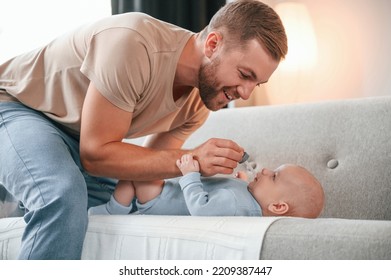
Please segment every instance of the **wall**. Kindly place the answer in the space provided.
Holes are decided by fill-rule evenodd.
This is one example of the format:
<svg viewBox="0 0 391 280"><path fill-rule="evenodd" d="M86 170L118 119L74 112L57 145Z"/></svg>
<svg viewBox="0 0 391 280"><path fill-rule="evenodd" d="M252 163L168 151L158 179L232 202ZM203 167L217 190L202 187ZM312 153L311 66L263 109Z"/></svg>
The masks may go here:
<svg viewBox="0 0 391 280"><path fill-rule="evenodd" d="M268 84L256 90L251 99L245 102L241 101L236 102L235 106L241 106L306 102L335 99L357 98L371 96L391 95L391 61L389 53L391 49L391 38L389 28L391 24L391 0L378 0L374 1L368 0L304 0L296 1L292 2L304 3L307 7L314 26L318 54L316 63L309 69L292 73L278 69L271 78ZM272 7L283 1L273 0L263 0Z"/></svg>
<svg viewBox="0 0 391 280"><path fill-rule="evenodd" d="M0 64L12 57L39 47L49 42L54 38L83 24L93 21L102 17L111 15L111 4L110 0L31 0L0 0L0 10L2 13L0 17Z"/></svg>

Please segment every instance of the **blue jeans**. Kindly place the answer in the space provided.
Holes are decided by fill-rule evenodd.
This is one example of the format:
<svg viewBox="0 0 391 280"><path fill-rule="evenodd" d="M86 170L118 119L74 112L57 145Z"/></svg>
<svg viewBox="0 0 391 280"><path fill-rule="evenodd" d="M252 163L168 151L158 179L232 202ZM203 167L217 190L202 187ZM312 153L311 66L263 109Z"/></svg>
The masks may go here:
<svg viewBox="0 0 391 280"><path fill-rule="evenodd" d="M93 206L107 202L114 188L116 181L108 179L89 176L83 169L80 163L79 148L79 142L63 131L53 122L41 113L28 108L18 102L0 102L0 182L17 200L21 201L26 209L24 217L26 225L21 244L20 259L80 259L88 222L87 207Z"/></svg>

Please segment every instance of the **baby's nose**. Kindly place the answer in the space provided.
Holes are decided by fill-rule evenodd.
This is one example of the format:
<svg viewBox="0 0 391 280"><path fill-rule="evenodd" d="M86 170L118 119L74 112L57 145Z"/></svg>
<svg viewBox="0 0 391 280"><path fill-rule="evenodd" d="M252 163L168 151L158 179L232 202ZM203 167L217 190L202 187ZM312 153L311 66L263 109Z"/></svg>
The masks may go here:
<svg viewBox="0 0 391 280"><path fill-rule="evenodd" d="M261 172L263 174L261 175L269 176L273 175L273 171L269 169L265 168L263 168Z"/></svg>

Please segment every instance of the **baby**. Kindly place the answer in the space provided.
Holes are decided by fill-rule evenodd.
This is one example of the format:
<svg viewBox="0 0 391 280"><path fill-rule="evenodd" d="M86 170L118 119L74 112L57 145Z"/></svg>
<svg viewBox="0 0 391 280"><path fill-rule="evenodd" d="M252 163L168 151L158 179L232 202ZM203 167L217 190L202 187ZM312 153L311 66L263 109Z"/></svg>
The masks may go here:
<svg viewBox="0 0 391 280"><path fill-rule="evenodd" d="M206 216L288 216L310 218L315 218L319 216L323 208L324 202L324 194L322 186L312 174L302 167L291 164L282 165L273 171L265 168L258 172L252 182L248 183L244 179L243 174L238 177L242 179L234 178L217 177L201 178L199 164L190 154L184 154L176 164L184 176L163 181L143 182L119 181L117 186L109 202L89 209L89 215L113 214L127 214L131 211L133 198L137 197L136 205L140 214L159 215L183 215Z"/></svg>

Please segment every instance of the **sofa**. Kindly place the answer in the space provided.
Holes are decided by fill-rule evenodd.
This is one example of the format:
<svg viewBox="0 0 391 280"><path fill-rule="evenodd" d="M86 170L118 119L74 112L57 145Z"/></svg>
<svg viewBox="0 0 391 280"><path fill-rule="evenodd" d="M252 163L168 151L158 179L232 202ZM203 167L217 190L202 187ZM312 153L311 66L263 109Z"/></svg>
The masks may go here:
<svg viewBox="0 0 391 280"><path fill-rule="evenodd" d="M328 260L391 260L391 96L385 96L287 105L279 105L224 109L211 114L204 126L192 135L185 144L185 148L192 148L211 138L229 138L240 144L250 156L249 163L258 170L263 167L274 168L284 163L294 163L304 166L316 176L324 187L326 201L324 210L318 219L251 217L192 217L127 215L123 216L91 216L83 251L83 259L239 259L250 258L272 260ZM17 209L7 205L10 216L0 219L0 259L16 259L24 226L23 217L12 217ZM6 205L3 198L2 206L4 211ZM137 143L138 139L129 141ZM238 171L244 168L240 165Z"/></svg>

